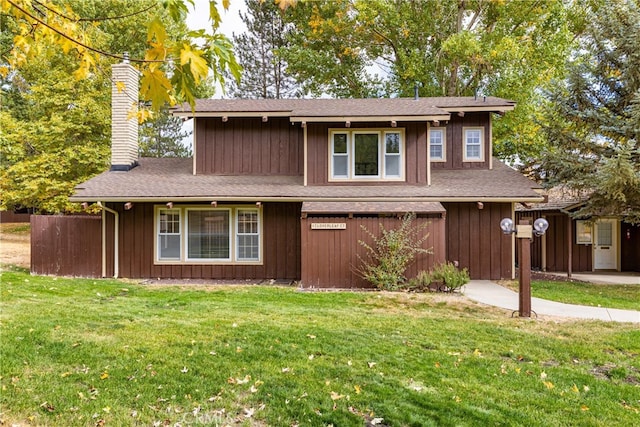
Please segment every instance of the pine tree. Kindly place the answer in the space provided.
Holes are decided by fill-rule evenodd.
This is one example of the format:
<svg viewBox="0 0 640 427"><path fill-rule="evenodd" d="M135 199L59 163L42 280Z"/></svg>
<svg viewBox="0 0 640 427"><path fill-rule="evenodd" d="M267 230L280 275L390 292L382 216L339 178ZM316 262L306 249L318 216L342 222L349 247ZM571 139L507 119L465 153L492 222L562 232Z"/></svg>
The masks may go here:
<svg viewBox="0 0 640 427"><path fill-rule="evenodd" d="M247 27L247 32L232 35L238 61L244 70L240 81L236 83L235 79L228 79L229 84L227 92L232 96L238 98L260 98L267 99L296 98L302 95L294 79L287 74L287 64L278 52L287 45L288 24L283 21L282 11L274 1L246 0L247 13L240 13L240 17Z"/></svg>
<svg viewBox="0 0 640 427"><path fill-rule="evenodd" d="M629 222L640 224L640 10L636 1L616 0L593 4L589 12L593 19L580 41L580 48L569 64L568 78L558 84L555 90L548 94L548 109L544 120L549 124L544 128L551 144L535 170L549 187L562 184L578 192L590 194L589 203L577 213L581 216L621 215Z"/></svg>
<svg viewBox="0 0 640 427"><path fill-rule="evenodd" d="M181 118L171 116L165 108L157 113L154 119L146 121L140 128L139 140L140 144L140 157L190 157L192 153L191 148L185 144L184 140L192 133L184 130L182 126L183 122Z"/></svg>

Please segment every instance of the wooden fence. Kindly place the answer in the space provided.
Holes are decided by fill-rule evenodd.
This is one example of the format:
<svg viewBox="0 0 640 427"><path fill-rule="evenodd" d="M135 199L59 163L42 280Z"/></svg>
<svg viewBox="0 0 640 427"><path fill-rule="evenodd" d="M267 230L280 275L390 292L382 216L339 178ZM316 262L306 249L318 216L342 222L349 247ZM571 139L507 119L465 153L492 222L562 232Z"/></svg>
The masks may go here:
<svg viewBox="0 0 640 427"><path fill-rule="evenodd" d="M101 216L57 216L31 215L31 270L32 274L47 275L85 277L101 277Z"/></svg>
<svg viewBox="0 0 640 427"><path fill-rule="evenodd" d="M30 213L16 213L12 211L0 211L0 223L26 223L30 222Z"/></svg>

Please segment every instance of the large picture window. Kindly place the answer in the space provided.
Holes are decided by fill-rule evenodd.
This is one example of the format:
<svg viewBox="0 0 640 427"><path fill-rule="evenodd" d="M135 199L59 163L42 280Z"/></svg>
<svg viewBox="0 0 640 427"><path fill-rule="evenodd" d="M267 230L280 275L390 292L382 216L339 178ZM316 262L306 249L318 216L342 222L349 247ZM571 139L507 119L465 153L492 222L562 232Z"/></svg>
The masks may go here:
<svg viewBox="0 0 640 427"><path fill-rule="evenodd" d="M156 206L156 224L157 228L156 247L156 262L179 263L230 263L261 262L261 217L259 208L241 207L207 208L192 206L186 206L178 208L166 209Z"/></svg>
<svg viewBox="0 0 640 427"><path fill-rule="evenodd" d="M484 128L479 127L477 128L464 128L464 161L484 161Z"/></svg>
<svg viewBox="0 0 640 427"><path fill-rule="evenodd" d="M395 129L391 130L367 130L331 131L330 136L330 178L334 180L349 179L358 180L381 179L399 180L403 178L404 170L404 148L403 143L404 135L403 131Z"/></svg>

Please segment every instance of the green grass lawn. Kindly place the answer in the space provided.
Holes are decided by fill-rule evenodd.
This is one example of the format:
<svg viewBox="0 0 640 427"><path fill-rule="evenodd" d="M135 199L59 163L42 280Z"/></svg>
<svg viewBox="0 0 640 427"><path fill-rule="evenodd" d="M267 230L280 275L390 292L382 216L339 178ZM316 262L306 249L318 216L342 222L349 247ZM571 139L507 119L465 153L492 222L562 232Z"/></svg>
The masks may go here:
<svg viewBox="0 0 640 427"><path fill-rule="evenodd" d="M540 321L510 317L505 312L476 304L459 295L358 292L305 292L292 288L260 286L176 287L144 286L124 281L69 279L33 276L14 270L1 273L0 353L0 424L63 426L170 425L347 426L382 425L394 426L501 425L551 426L574 425L592 426L637 425L640 421L640 331L637 325L589 321Z"/></svg>
<svg viewBox="0 0 640 427"><path fill-rule="evenodd" d="M623 285L597 284L577 282L553 281L543 281L535 280L531 282L531 288L532 296L535 297L565 303L612 308L636 310L640 310L640 286L636 285ZM517 292L518 290L518 281L509 281L506 286Z"/></svg>

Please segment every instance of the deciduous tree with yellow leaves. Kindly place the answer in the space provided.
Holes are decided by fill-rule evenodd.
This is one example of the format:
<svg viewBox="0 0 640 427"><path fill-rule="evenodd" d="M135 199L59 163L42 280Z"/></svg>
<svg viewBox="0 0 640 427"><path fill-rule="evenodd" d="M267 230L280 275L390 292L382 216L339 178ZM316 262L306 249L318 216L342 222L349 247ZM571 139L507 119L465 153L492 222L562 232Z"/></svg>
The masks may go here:
<svg viewBox="0 0 640 427"><path fill-rule="evenodd" d="M140 99L149 107L140 109L139 120L160 116L165 106L181 102L193 103L203 87L223 80L225 75L238 76L240 69L234 57L230 41L216 31L221 20L216 1L210 1L211 30L190 31L185 24L186 13L193 0L0 0L0 97L0 209L29 208L39 212L67 212L78 208L67 201L75 185L106 169L108 164L110 136L110 64L123 60L125 51L141 75ZM226 0L221 6L228 7Z"/></svg>

